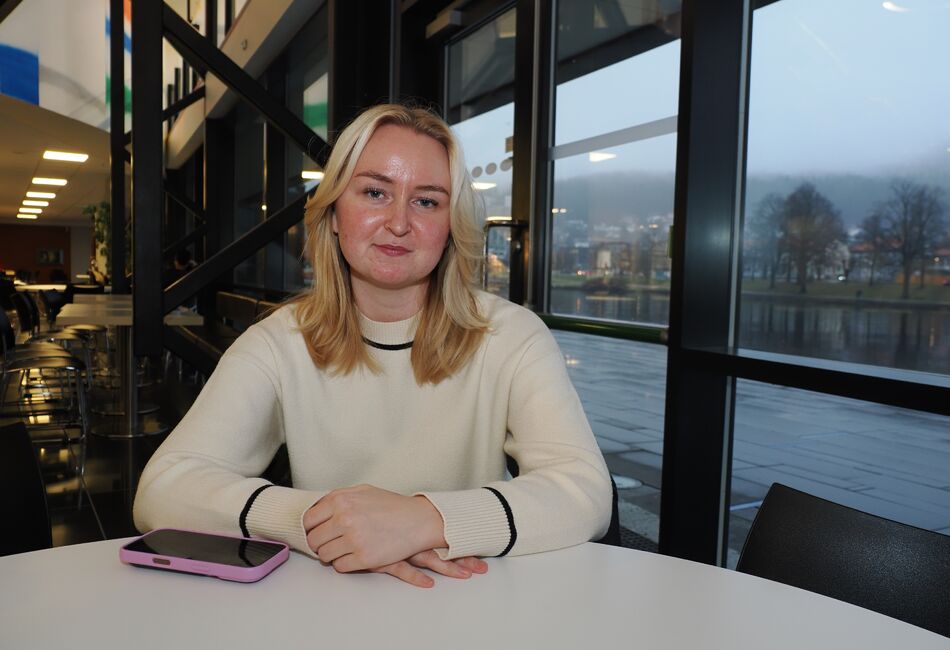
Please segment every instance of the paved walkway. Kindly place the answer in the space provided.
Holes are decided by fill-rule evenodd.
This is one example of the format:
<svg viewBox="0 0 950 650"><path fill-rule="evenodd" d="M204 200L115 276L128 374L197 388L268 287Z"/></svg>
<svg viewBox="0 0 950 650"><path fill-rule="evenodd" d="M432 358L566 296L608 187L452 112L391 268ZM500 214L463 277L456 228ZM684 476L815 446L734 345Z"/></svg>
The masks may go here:
<svg viewBox="0 0 950 650"><path fill-rule="evenodd" d="M834 396L742 380L737 383L732 489L731 548L739 550L757 506L774 480L855 508L950 535L950 418ZM629 527L656 540L662 453L662 440L666 369L666 347L566 332L554 332L595 434L614 476L632 477L644 485L622 489L621 520Z"/></svg>

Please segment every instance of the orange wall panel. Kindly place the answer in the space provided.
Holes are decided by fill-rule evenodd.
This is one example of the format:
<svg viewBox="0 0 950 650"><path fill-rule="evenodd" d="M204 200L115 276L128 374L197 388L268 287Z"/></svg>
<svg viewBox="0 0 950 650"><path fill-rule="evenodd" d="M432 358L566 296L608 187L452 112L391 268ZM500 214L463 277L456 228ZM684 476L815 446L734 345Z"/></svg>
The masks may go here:
<svg viewBox="0 0 950 650"><path fill-rule="evenodd" d="M42 283L50 281L50 272L54 269L59 269L65 272L68 278L70 271L70 228L61 226L36 226L0 225L0 269L25 270L32 272L34 281ZM51 263L44 253L48 251L62 251L62 263Z"/></svg>

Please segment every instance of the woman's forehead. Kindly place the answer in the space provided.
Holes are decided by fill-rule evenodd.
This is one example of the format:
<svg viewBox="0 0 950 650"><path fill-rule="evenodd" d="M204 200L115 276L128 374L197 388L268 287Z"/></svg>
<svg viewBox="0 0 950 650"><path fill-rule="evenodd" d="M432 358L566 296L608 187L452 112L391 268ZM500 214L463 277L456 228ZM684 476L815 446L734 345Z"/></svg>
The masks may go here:
<svg viewBox="0 0 950 650"><path fill-rule="evenodd" d="M400 125L386 124L376 129L357 160L354 175L369 171L386 176L395 175L399 177L423 175L429 177L436 177L444 184L448 184L450 175L448 153L442 143L430 136Z"/></svg>

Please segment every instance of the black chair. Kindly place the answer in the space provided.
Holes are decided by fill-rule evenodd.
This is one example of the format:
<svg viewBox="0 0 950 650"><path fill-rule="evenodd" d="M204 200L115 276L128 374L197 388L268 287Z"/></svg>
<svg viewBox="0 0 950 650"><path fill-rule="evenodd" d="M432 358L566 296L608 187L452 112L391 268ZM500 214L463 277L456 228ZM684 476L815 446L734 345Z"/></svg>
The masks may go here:
<svg viewBox="0 0 950 650"><path fill-rule="evenodd" d="M29 435L24 423L17 423L0 428L0 517L5 521L4 532L0 537L0 556L48 548L52 548L52 541L46 493L38 461Z"/></svg>
<svg viewBox="0 0 950 650"><path fill-rule="evenodd" d="M658 553L658 544L647 538L621 525L619 513L619 492L613 477L611 476L612 497L611 514L608 528L603 537L592 541L606 545L640 550ZM512 477L518 476L520 471L518 464L513 457L506 455L506 468Z"/></svg>
<svg viewBox="0 0 950 650"><path fill-rule="evenodd" d="M753 523L738 562L736 570L818 593L893 617L946 636L950 636L950 537L869 514L798 491L775 482L768 492Z"/></svg>

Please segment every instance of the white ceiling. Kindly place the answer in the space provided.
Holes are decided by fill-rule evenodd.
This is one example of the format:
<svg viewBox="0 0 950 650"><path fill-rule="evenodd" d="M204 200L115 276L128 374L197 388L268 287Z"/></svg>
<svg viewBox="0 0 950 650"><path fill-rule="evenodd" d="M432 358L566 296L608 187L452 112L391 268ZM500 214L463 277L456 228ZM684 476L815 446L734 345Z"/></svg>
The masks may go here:
<svg viewBox="0 0 950 650"><path fill-rule="evenodd" d="M0 224L37 225L91 225L88 218L82 215L82 206L110 200L110 133L43 108L0 94ZM20 220L15 217L27 190L32 190L57 193L37 220ZM46 160L42 156L45 149L85 153L90 156L83 164ZM31 186L31 179L36 176L65 178L69 183L64 187L43 186Z"/></svg>

